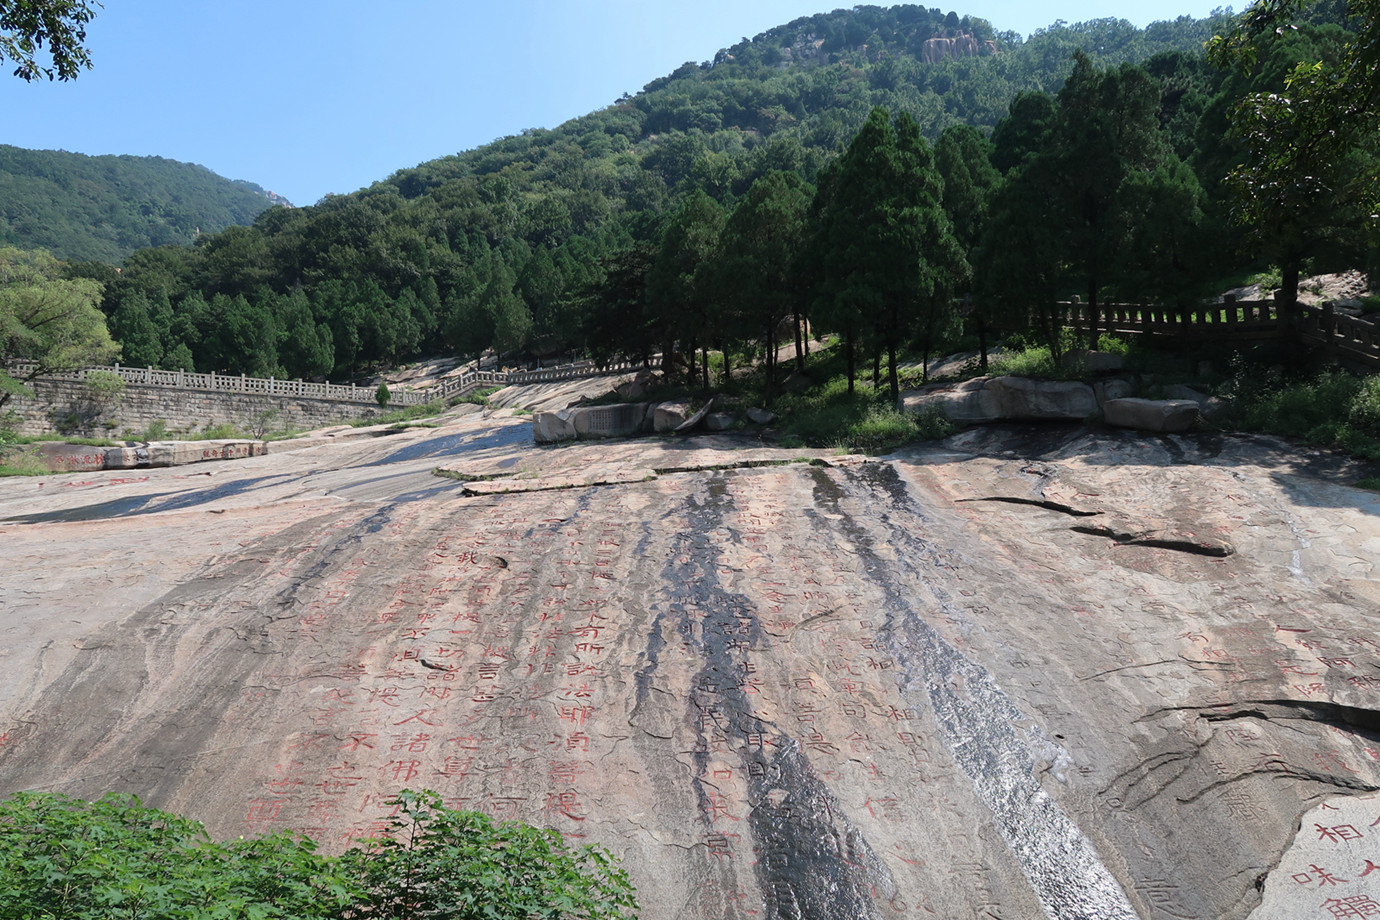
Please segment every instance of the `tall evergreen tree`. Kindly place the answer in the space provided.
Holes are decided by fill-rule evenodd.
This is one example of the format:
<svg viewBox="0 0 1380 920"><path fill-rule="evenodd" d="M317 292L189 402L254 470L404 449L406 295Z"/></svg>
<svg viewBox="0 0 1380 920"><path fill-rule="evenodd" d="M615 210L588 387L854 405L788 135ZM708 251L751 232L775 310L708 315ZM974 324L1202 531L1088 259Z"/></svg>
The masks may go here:
<svg viewBox="0 0 1380 920"><path fill-rule="evenodd" d="M885 109L875 108L849 148L822 175L814 209L813 255L818 262L820 320L842 334L848 359L850 393L856 376L856 345L868 333L888 355L888 380L893 399L899 396L896 350L917 330L927 345L952 303L952 292L970 271L941 204L942 189L930 149L912 118L903 113L894 125Z"/></svg>

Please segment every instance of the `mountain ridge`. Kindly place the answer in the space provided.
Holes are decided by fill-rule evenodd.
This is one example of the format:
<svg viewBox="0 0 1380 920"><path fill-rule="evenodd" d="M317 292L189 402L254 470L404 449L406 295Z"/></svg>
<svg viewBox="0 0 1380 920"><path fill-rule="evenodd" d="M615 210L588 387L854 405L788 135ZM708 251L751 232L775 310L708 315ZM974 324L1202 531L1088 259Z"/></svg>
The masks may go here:
<svg viewBox="0 0 1380 920"><path fill-rule="evenodd" d="M0 244L23 249L46 249L60 258L117 262L141 248L177 243L190 244L201 234L214 233L233 225L247 225L270 206L290 204L285 199L251 181L226 179L204 166L161 157L113 154L91 155L62 150L40 150L0 144Z"/></svg>

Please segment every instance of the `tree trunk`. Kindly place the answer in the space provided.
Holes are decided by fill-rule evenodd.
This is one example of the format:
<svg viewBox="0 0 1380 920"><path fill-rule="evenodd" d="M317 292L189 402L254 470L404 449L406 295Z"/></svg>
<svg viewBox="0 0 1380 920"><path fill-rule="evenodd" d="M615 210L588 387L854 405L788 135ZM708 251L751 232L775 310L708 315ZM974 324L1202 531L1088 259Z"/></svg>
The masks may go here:
<svg viewBox="0 0 1380 920"><path fill-rule="evenodd" d="M977 318L978 333L980 348L980 370L983 375L987 375L988 367L987 327L984 318L979 314Z"/></svg>
<svg viewBox="0 0 1380 920"><path fill-rule="evenodd" d="M896 406L899 400L899 383L896 362L896 347L894 342L888 342L889 379L890 391L892 405Z"/></svg>
<svg viewBox="0 0 1380 920"><path fill-rule="evenodd" d="M710 370L709 349L707 344L702 350L702 369L703 387L706 392L710 389Z"/></svg>
<svg viewBox="0 0 1380 920"><path fill-rule="evenodd" d="M766 332L766 389L767 399L769 403L774 401L775 391L776 361L775 363L777 347L774 332L774 325L769 325Z"/></svg>
<svg viewBox="0 0 1380 920"><path fill-rule="evenodd" d="M1298 302L1298 289L1301 272L1301 259L1291 255L1285 259L1281 265L1281 284L1278 299L1282 312L1291 320Z"/></svg>
<svg viewBox="0 0 1380 920"><path fill-rule="evenodd" d="M848 393L851 398L855 393L856 363L855 341L851 332L845 332L845 346L848 381Z"/></svg>
<svg viewBox="0 0 1380 920"><path fill-rule="evenodd" d="M878 391L880 384L880 376L882 348L880 343L874 347L873 358L873 367L872 384L874 392Z"/></svg>
<svg viewBox="0 0 1380 920"><path fill-rule="evenodd" d="M1098 286L1096 279L1089 279L1089 288L1088 312L1089 318L1089 350L1096 351L1098 347L1100 338L1100 321L1099 306L1097 298Z"/></svg>
<svg viewBox="0 0 1380 920"><path fill-rule="evenodd" d="M797 363L797 369L803 371L805 367L805 355L802 330L802 315L798 309L794 314L794 334Z"/></svg>

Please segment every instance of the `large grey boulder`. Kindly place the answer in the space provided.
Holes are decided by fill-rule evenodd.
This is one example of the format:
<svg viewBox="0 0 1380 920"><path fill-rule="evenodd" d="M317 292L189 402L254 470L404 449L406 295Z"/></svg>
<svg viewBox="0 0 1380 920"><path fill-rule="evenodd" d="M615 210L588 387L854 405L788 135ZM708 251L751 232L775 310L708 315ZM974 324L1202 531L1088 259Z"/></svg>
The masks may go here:
<svg viewBox="0 0 1380 920"><path fill-rule="evenodd" d="M969 424L1004 421L1083 420L1098 411L1097 399L1091 386L1080 382L1044 381L1023 377L1003 376L973 379L956 384L938 384L902 395L901 410L916 413L937 409L953 422Z"/></svg>
<svg viewBox="0 0 1380 920"><path fill-rule="evenodd" d="M718 432L726 431L732 428L736 421L735 417L732 413L722 412L716 412L708 414L704 421L704 425L707 431Z"/></svg>
<svg viewBox="0 0 1380 920"><path fill-rule="evenodd" d="M620 398L630 400L638 400L645 396L649 388L657 382L659 378L655 372L645 369L638 372L633 378L618 385L615 390Z"/></svg>
<svg viewBox="0 0 1380 920"><path fill-rule="evenodd" d="M571 440L632 436L645 430L649 405L645 403L625 403L604 406L567 408L559 410L538 412L533 415L533 435L535 443L554 443Z"/></svg>
<svg viewBox="0 0 1380 920"><path fill-rule="evenodd" d="M1108 400L1103 407L1106 422L1113 426L1160 433L1174 433L1187 431L1196 423L1200 415L1198 403L1192 400L1156 400L1133 398Z"/></svg>
<svg viewBox="0 0 1380 920"><path fill-rule="evenodd" d="M991 378L980 377L954 384L934 384L901 395L901 411L919 414L937 410L951 421L961 424L977 424L1002 420L1001 409L994 394L988 391L987 386Z"/></svg>
<svg viewBox="0 0 1380 920"><path fill-rule="evenodd" d="M1081 420L1093 415L1099 410L1092 387L1080 382L1044 381L1021 377L1003 376L988 379L986 390L993 395L1000 410L1000 417L1013 420Z"/></svg>
<svg viewBox="0 0 1380 920"><path fill-rule="evenodd" d="M572 418L579 439L593 439L617 437L627 437L644 432L648 403L622 403L604 406L580 407L572 410Z"/></svg>
<svg viewBox="0 0 1380 920"><path fill-rule="evenodd" d="M1184 385L1173 385L1165 387L1165 398L1183 400L1191 400L1197 404L1202 418L1211 421L1227 413L1231 407L1230 401L1219 397L1209 396L1199 391Z"/></svg>
<svg viewBox="0 0 1380 920"><path fill-rule="evenodd" d="M532 422L534 442L539 443L554 443L577 439L577 432L572 417L574 409L563 409L554 411L543 411L534 413Z"/></svg>
<svg viewBox="0 0 1380 920"><path fill-rule="evenodd" d="M658 433L672 432L685 423L693 414L689 399L684 398L661 403L656 406L654 415L653 430Z"/></svg>

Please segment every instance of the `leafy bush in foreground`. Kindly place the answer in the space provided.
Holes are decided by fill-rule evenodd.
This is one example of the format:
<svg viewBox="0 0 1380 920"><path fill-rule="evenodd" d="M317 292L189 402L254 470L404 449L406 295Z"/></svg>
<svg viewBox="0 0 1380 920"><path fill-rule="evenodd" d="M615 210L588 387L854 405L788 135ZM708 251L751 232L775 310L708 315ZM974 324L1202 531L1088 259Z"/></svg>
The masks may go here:
<svg viewBox="0 0 1380 920"><path fill-rule="evenodd" d="M321 855L310 838L284 834L220 843L210 840L200 822L142 806L134 796L110 794L93 803L52 793L19 793L0 804L0 920L363 920L382 917L391 920L527 920L532 917L613 920L636 917L637 905L630 883L611 855L597 847L568 848L558 833L515 823L493 824L485 815L445 809L435 793L403 791L389 803L398 809L388 826L392 836L368 841L338 857Z"/></svg>

